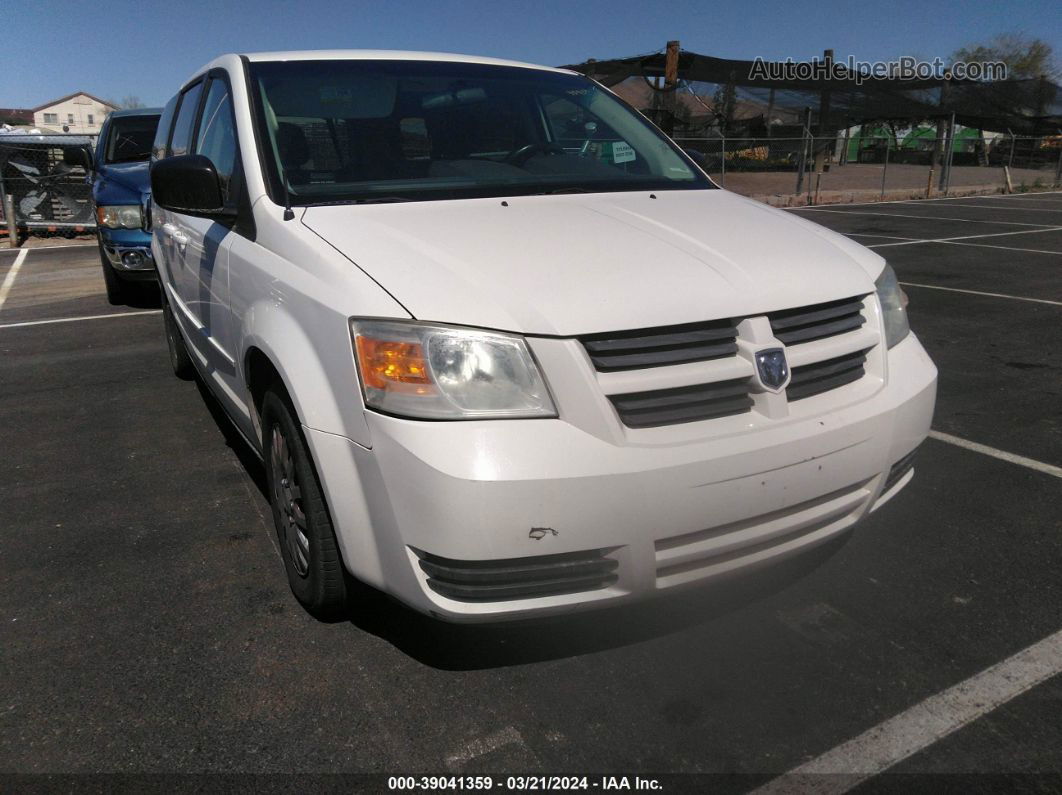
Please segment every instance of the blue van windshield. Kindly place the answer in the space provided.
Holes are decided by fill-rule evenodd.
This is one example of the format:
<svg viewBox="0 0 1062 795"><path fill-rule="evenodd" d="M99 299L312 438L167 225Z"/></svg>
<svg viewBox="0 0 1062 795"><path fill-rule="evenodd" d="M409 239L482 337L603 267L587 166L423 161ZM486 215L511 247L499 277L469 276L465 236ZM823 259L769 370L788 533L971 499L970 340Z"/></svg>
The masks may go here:
<svg viewBox="0 0 1062 795"><path fill-rule="evenodd" d="M582 76L519 67L431 61L325 60L249 63L258 134L264 143L264 161L277 199L287 193L292 204L302 205L343 201L391 201L550 193L713 188L713 184L657 129L602 87Z"/></svg>
<svg viewBox="0 0 1062 795"><path fill-rule="evenodd" d="M112 118L105 147L104 163L110 164L145 161L149 159L159 120L159 115L147 115L143 116L125 116Z"/></svg>

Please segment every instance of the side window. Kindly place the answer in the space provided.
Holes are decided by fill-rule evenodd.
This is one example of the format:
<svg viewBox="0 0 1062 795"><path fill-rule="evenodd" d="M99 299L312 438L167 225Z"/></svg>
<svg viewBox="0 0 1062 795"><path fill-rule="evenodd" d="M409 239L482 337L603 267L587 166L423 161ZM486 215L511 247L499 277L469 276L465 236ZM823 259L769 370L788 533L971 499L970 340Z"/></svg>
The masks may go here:
<svg viewBox="0 0 1062 795"><path fill-rule="evenodd" d="M168 156L175 156L188 154L192 133L192 128L203 87L203 83L199 82L187 90L182 96L180 106L170 142Z"/></svg>
<svg viewBox="0 0 1062 795"><path fill-rule="evenodd" d="M237 145L232 101L226 82L216 78L211 80L204 105L196 140L195 152L209 158L216 168L226 203L231 199L231 183L236 164Z"/></svg>
<svg viewBox="0 0 1062 795"><path fill-rule="evenodd" d="M179 97L176 94L166 105L160 118L152 149L152 160L164 159L167 155L167 143L170 132Z"/></svg>

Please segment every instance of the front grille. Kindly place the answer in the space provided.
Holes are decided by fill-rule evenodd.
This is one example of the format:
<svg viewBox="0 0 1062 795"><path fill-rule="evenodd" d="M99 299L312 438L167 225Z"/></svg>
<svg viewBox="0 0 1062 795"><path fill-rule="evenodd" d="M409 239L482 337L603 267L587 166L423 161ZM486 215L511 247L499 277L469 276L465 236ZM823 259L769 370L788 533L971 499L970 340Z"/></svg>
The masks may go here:
<svg viewBox="0 0 1062 795"><path fill-rule="evenodd" d="M890 490L913 466L913 461L918 448L916 448L892 465L886 479L882 492L883 494Z"/></svg>
<svg viewBox="0 0 1062 795"><path fill-rule="evenodd" d="M606 372L657 367L709 360L733 355L737 351L735 326L730 320L724 320L657 328L591 335L580 338L596 370Z"/></svg>
<svg viewBox="0 0 1062 795"><path fill-rule="evenodd" d="M860 328L867 321L862 313L863 305L862 297L855 297L804 307L773 312L768 314L774 336L786 345L798 344L841 334Z"/></svg>
<svg viewBox="0 0 1062 795"><path fill-rule="evenodd" d="M808 398L853 382L862 378L865 372L866 351L862 350L849 354L793 368L790 384L787 389L787 396L790 401Z"/></svg>
<svg viewBox="0 0 1062 795"><path fill-rule="evenodd" d="M748 378L742 378L700 385L613 395L608 396L624 425L633 428L643 428L697 421L744 413L751 409L753 401L749 394Z"/></svg>
<svg viewBox="0 0 1062 795"><path fill-rule="evenodd" d="M448 559L415 550L420 559L418 563L427 576L427 584L434 591L448 598L464 601L497 601L548 596L601 589L616 582L618 562L605 556L612 550L600 549L580 552L508 559L465 561Z"/></svg>

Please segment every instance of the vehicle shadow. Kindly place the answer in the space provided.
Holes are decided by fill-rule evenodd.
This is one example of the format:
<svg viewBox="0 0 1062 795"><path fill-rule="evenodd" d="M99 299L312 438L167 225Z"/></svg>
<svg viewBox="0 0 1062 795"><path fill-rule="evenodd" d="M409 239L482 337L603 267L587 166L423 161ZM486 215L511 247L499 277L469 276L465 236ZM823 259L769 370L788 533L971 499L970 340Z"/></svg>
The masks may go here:
<svg viewBox="0 0 1062 795"><path fill-rule="evenodd" d="M264 466L261 460L237 430L220 404L200 377L196 374L195 385L208 411L223 437L227 446L231 449L264 499L268 500L268 491Z"/></svg>
<svg viewBox="0 0 1062 795"><path fill-rule="evenodd" d="M130 282L125 298L125 305L137 309L157 309L162 307L159 283L151 281Z"/></svg>
<svg viewBox="0 0 1062 795"><path fill-rule="evenodd" d="M477 625L449 623L414 611L376 589L348 577L348 612L319 621L336 625L348 622L354 629L374 635L424 665L443 670L478 670L569 658L643 642L704 624L779 593L823 564L845 544L852 533L847 533L790 560L750 572L740 572L710 584L681 589L679 593L658 597L644 602L559 617ZM196 385L209 412L225 440L265 500L269 499L263 463L242 437L204 383L197 376Z"/></svg>

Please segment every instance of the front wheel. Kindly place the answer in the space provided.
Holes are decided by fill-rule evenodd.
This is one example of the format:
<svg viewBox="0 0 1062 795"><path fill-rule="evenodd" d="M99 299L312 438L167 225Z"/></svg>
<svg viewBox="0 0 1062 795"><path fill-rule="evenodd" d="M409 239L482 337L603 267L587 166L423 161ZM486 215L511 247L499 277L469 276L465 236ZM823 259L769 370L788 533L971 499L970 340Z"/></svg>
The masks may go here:
<svg viewBox="0 0 1062 795"><path fill-rule="evenodd" d="M308 612L319 617L333 617L344 612L347 602L346 578L332 523L316 471L311 459L294 410L286 394L275 387L265 393L262 405L262 424L268 490L276 529L290 587L295 596Z"/></svg>
<svg viewBox="0 0 1062 795"><path fill-rule="evenodd" d="M194 376L194 366L189 354L187 348L168 303L163 298L163 312L164 326L171 366L175 375L182 380L192 380Z"/></svg>
<svg viewBox="0 0 1062 795"><path fill-rule="evenodd" d="M98 243L101 264L108 302L112 305L125 305L129 303L130 297L130 286L118 277L106 254L102 242Z"/></svg>

